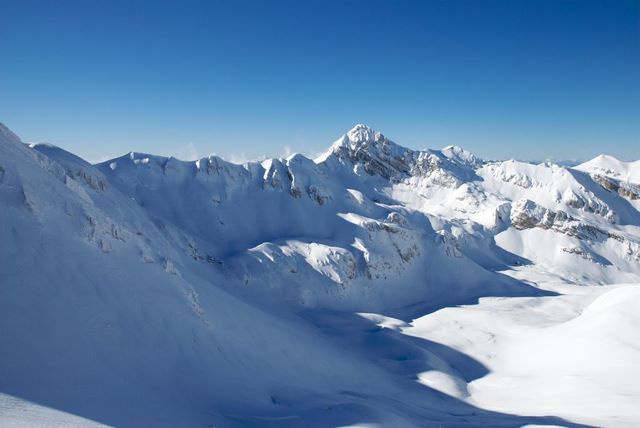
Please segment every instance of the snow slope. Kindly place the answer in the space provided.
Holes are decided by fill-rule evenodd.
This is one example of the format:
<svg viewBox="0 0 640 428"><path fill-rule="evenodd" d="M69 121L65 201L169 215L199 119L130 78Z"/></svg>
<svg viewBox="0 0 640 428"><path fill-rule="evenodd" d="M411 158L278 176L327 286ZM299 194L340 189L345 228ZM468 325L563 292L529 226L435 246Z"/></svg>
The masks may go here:
<svg viewBox="0 0 640 428"><path fill-rule="evenodd" d="M619 288L612 283L640 283L640 215L628 171L603 177L588 169L510 161L489 163L458 147L421 151L407 149L361 124L336 141L325 154L313 160L300 155L238 165L213 156L190 162L134 152L94 166L56 146L25 143L0 124L0 368L0 421L4 425L83 425L86 420L117 426L338 426L362 424L401 426L627 425L640 423L636 407L640 394L631 382L640 356L632 338L638 327L635 287ZM559 378L566 380L549 401L545 389ZM594 354L606 344L604 358L622 363L603 366ZM523 357L548 348L559 350L528 360ZM596 362L602 369L591 377Z"/></svg>
<svg viewBox="0 0 640 428"><path fill-rule="evenodd" d="M608 176L636 184L640 184L640 161L627 162L619 160L609 155L599 155L593 159L576 166L576 169L595 174L599 174Z"/></svg>
<svg viewBox="0 0 640 428"><path fill-rule="evenodd" d="M521 414L555 415L594 426L634 426L638 425L640 389L638 385L640 337L637 333L640 323L640 286L623 284L608 287L564 288L566 294L560 297L501 299L491 298L483 299L479 305L445 309L420 318L401 330L404 334L435 340L474 357L490 370L489 374L468 384L464 392L469 402L484 408ZM419 376L431 387L442 388L437 382L445 375L438 371L429 371Z"/></svg>

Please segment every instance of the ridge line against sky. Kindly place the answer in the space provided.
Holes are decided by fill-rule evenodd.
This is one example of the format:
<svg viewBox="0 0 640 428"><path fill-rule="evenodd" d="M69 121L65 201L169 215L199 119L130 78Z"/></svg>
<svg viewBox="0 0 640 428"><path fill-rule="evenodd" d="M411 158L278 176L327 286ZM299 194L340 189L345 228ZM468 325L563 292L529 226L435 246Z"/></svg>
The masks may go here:
<svg viewBox="0 0 640 428"><path fill-rule="evenodd" d="M260 163L267 160L276 159L287 159L295 155L301 155L311 160L315 160L321 158L333 149L334 145L340 141L355 129L355 127L321 151L313 153L294 152L289 146L284 146L281 152L272 156L266 155L251 157L242 152L232 153L226 156L222 156L216 153L209 153L205 155L198 154L194 146L190 144L185 147L179 148L173 153L152 153L133 150L110 157L93 161L85 159L84 160L94 165L128 157L135 154L137 156L155 156L159 157L172 158L185 162L193 162L212 157L219 157L228 162L236 164L243 164L256 162ZM498 159L478 158L483 161L490 162L509 160L513 160L537 164L548 162L552 162L561 166L572 167L593 159L534 159L502 158ZM437 148L432 147L426 148L412 149L389 139L393 143L405 149L425 152L432 151L442 151L454 147L464 150L462 147L453 145ZM33 147L40 145L52 147L60 147L56 145L48 142L28 142L23 141L23 143ZM374 132L385 135L363 124L357 124L356 126L364 126ZM0 128L4 127L12 132L8 127L0 122ZM598 157L602 156L611 157L611 155L601 153ZM632 161L640 161L640 158Z"/></svg>
<svg viewBox="0 0 640 428"><path fill-rule="evenodd" d="M55 2L0 0L4 24L0 28L0 120L26 141L48 141L93 162L136 151L193 158L215 153L225 158L275 156L293 152L318 154L356 123L365 123L405 147L420 149L459 145L485 159L589 159L604 152L625 160L640 159L640 1L355 1L326 2L259 1L174 2L66 1Z"/></svg>

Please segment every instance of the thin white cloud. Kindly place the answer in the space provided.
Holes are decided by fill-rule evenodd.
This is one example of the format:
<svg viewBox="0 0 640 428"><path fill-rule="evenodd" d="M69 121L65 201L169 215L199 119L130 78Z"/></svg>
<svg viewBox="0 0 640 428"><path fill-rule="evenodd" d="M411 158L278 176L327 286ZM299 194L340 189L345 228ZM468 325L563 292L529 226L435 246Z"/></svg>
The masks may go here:
<svg viewBox="0 0 640 428"><path fill-rule="evenodd" d="M175 152L174 157L175 157L181 160L190 161L194 161L200 158L197 148L193 142L190 142L183 146L178 148Z"/></svg>

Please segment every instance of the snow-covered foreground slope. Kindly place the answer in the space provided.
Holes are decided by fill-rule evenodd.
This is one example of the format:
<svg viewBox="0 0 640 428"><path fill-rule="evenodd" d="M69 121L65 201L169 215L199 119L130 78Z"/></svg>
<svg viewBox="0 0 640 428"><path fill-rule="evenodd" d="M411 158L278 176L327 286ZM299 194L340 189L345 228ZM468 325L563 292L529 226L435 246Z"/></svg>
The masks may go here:
<svg viewBox="0 0 640 428"><path fill-rule="evenodd" d="M640 354L640 286L636 284L622 284L605 287L593 286L577 287L540 283L565 294L557 297L529 298L488 298L475 305L444 309L417 319L410 325L401 328L401 333L436 341L471 356L486 367L490 373L466 385L466 389L453 389L450 393L480 407L505 412L534 415L552 414L574 421L595 426L637 426L639 421L640 386L638 382ZM429 386L444 390L448 380L440 371L428 371L418 376ZM536 276L531 271L526 276Z"/></svg>
<svg viewBox="0 0 640 428"><path fill-rule="evenodd" d="M135 152L94 166L52 145L26 144L0 124L0 425L82 425L89 422L120 426L337 426L354 425L411 426L640 425L640 391L630 379L640 376L640 353L637 285L640 281L640 211L631 167L617 175L545 164L535 165L512 161L487 163L458 147L424 151L406 149L360 124L314 161L298 155L239 166L211 156L192 163Z"/></svg>

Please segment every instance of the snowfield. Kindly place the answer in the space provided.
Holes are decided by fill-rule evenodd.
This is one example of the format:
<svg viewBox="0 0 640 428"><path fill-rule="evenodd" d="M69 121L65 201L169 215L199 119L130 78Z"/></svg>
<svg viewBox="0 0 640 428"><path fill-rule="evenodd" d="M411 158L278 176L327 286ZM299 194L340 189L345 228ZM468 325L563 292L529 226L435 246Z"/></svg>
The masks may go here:
<svg viewBox="0 0 640 428"><path fill-rule="evenodd" d="M26 144L0 123L0 426L279 426L290 427L383 426L387 427L640 426L640 164L602 156L571 169L556 164L482 160L458 147L418 151L405 148L363 125L357 125L315 160L298 155L238 165L212 155L193 162L133 152L94 166L52 144Z"/></svg>

